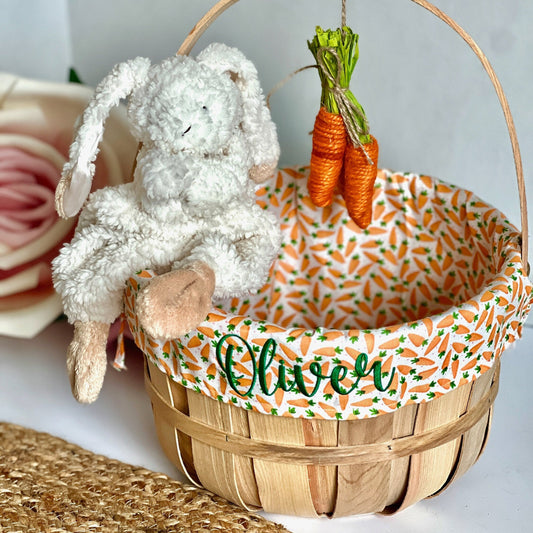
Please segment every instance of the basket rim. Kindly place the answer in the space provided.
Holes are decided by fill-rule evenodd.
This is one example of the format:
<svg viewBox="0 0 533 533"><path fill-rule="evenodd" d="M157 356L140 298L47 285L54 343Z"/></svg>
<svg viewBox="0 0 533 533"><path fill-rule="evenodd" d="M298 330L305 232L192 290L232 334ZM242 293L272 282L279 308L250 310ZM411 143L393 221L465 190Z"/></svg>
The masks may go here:
<svg viewBox="0 0 533 533"><path fill-rule="evenodd" d="M283 327L264 320L255 320L248 315L213 309L205 321L189 334L169 342L143 338L134 314L136 292L155 274L146 271L131 280L127 290L128 321L138 344L173 379L189 388L262 413L300 418L351 419L387 414L404 405L430 401L467 382L474 380L491 368L498 357L521 334L521 324L530 306L531 283L522 272L517 233L500 213L500 252L506 257L497 266L499 270L474 298L438 313L417 320L371 329L338 330L329 328ZM301 372L308 385L284 388L286 373ZM485 209L490 217L500 212L471 194L474 206L479 210ZM242 384L233 373L234 364L245 365ZM280 174L289 184L295 173L281 170ZM347 391L339 385L349 374L355 379L349 382ZM453 195L462 189L451 186L449 194ZM279 377L281 364L285 365L283 378Z"/></svg>
<svg viewBox="0 0 533 533"><path fill-rule="evenodd" d="M387 462L423 452L455 440L476 425L491 409L497 396L499 387L499 362L492 370L491 384L484 396L473 407L468 409L459 417L447 423L421 433L402 436L386 441L367 444L329 446L311 445L295 445L267 442L238 434L227 432L205 422L194 418L176 408L164 398L150 378L150 371L161 372L155 365L148 363L145 358L144 376L145 387L157 415L184 434L193 439L223 451L246 457L279 463L320 466L335 465L355 465L371 463Z"/></svg>

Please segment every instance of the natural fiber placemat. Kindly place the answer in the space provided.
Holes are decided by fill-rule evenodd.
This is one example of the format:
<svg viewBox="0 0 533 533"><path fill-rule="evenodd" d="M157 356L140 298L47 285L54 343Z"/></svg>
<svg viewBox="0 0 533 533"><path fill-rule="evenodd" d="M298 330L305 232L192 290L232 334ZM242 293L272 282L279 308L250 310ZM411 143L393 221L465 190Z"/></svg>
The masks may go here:
<svg viewBox="0 0 533 533"><path fill-rule="evenodd" d="M11 424L0 423L0 531L5 532L73 533L120 532L182 532L193 533L222 532L227 533L256 532L266 533L287 531L283 526L272 523L261 517L247 512L210 493L172 480L165 475L122 463L93 453L53 436Z"/></svg>

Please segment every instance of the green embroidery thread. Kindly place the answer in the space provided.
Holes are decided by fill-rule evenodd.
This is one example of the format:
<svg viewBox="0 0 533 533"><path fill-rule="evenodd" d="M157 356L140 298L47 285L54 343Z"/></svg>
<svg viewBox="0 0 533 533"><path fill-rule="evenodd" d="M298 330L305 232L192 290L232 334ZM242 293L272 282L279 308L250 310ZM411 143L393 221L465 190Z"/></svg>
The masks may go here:
<svg viewBox="0 0 533 533"><path fill-rule="evenodd" d="M238 379L242 378L242 376L238 377L234 376L233 369L233 355L235 348L232 344L227 344L225 359L223 357L222 351L223 341L231 337L235 337L244 342L252 360L254 368L254 370L257 366L255 355L252 349L245 339L237 335L231 334L223 336L216 346L216 355L217 361L224 372L229 385L235 391L240 395L244 397L252 395L252 391L256 381L257 372L254 372L251 385L245 393L241 393L238 389Z"/></svg>
<svg viewBox="0 0 533 533"><path fill-rule="evenodd" d="M267 396L273 396L279 388L286 392L290 392L296 390L306 397L314 397L319 390L323 380L329 380L334 391L341 395L349 394L358 388L361 378L366 377L372 374L375 387L379 392L386 392L391 386L397 369L393 367L387 385L383 385L382 365L381 361L375 361L368 370L368 354L360 353L355 362L354 370L351 374L356 378L350 389L346 390L340 383L348 376L349 368L340 364L334 366L330 374L323 374L321 364L315 361L309 365L309 373L316 377L316 383L310 392L305 383L302 365L297 364L293 367L294 381L287 381L287 369L283 360L278 363L277 381L271 390L269 389L268 380L269 371L275 361L278 344L274 339L268 339L261 349L258 361L255 355L255 351L249 343L237 334L226 334L216 343L216 359L231 389L242 397L248 397L253 396L253 389L257 381L263 394ZM240 390L240 381L243 377L235 373L234 353L236 348L233 343L227 342L231 338L236 339L243 344L242 348L246 350L252 362L252 384L245 390ZM226 349L225 356L223 352L224 345Z"/></svg>

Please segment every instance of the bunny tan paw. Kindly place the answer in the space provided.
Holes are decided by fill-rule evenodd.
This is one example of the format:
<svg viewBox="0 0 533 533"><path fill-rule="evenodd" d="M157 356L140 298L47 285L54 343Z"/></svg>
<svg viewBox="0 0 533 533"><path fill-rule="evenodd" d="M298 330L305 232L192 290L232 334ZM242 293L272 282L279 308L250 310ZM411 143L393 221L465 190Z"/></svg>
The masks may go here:
<svg viewBox="0 0 533 533"><path fill-rule="evenodd" d="M273 177L275 171L277 166L277 162L270 164L265 164L257 165L251 168L249 172L249 176L251 180L258 184L264 183Z"/></svg>
<svg viewBox="0 0 533 533"><path fill-rule="evenodd" d="M215 276L213 270L203 263L197 262L184 269L170 272L154 278L139 294L136 304L136 313L141 325L148 334L159 339L170 339L178 337L189 332L205 319L211 307L211 299L215 286Z"/></svg>
<svg viewBox="0 0 533 533"><path fill-rule="evenodd" d="M74 327L74 337L68 348L67 357L67 366L72 392L77 401L81 403L91 403L96 400L102 387L107 364L106 347L110 324L95 322L75 322Z"/></svg>

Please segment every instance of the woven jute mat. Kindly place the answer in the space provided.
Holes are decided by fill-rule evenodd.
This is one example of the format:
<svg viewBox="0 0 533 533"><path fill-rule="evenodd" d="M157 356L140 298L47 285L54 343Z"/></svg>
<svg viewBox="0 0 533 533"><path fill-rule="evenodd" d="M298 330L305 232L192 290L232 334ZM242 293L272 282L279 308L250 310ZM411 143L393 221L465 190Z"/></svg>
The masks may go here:
<svg viewBox="0 0 533 533"><path fill-rule="evenodd" d="M0 532L75 533L120 532L177 532L198 533L213 532L236 533L247 532L254 533L287 532L285 528L256 515L247 512L208 492L184 485L162 474L97 455L56 437L11 424L0 423Z"/></svg>

